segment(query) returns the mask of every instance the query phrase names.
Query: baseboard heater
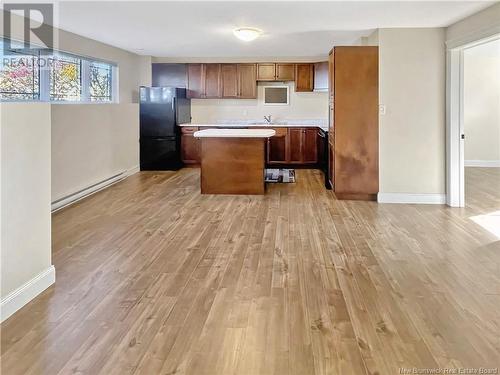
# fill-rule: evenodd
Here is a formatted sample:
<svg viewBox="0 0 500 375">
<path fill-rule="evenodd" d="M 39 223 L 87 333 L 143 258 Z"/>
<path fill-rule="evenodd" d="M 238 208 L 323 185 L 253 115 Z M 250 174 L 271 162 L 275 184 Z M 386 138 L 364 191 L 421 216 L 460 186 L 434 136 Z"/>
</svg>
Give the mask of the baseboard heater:
<svg viewBox="0 0 500 375">
<path fill-rule="evenodd" d="M 54 212 L 64 207 L 84 198 L 101 190 L 127 177 L 128 175 L 126 171 L 121 172 L 103 180 L 78 191 L 56 200 L 51 203 L 51 211 Z"/>
</svg>

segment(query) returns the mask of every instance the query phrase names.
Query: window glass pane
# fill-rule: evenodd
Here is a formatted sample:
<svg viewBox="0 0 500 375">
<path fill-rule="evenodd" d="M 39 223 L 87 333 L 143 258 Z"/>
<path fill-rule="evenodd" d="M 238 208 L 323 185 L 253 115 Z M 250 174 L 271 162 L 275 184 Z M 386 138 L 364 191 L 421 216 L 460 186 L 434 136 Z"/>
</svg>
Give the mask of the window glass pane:
<svg viewBox="0 0 500 375">
<path fill-rule="evenodd" d="M 39 74 L 38 57 L 36 56 L 10 51 L 6 51 L 2 48 L 1 54 L 0 71 L 0 100 L 38 100 L 40 95 L 40 83 Z"/>
<path fill-rule="evenodd" d="M 90 101 L 112 101 L 112 66 L 108 64 L 93 62 L 89 63 L 90 75 L 90 86 L 89 90 L 90 94 Z"/>
<path fill-rule="evenodd" d="M 57 101 L 77 101 L 81 100 L 81 61 L 80 59 L 68 56 L 54 56 L 49 59 L 50 75 L 50 100 Z"/>
</svg>

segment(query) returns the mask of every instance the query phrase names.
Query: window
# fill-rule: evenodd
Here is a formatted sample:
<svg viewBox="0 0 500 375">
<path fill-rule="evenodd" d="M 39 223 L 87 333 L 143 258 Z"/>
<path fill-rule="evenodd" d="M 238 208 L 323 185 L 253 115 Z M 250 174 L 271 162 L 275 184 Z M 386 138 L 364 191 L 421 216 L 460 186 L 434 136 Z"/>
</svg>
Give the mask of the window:
<svg viewBox="0 0 500 375">
<path fill-rule="evenodd" d="M 44 50 L 25 52 L 16 49 L 12 50 L 6 49 L 3 40 L 2 45 L 0 69 L 0 101 L 47 101 L 63 103 L 68 102 L 86 102 L 101 103 L 112 102 L 116 100 L 116 85 L 117 69 L 116 65 L 55 51 L 49 52 Z"/>
<path fill-rule="evenodd" d="M 2 59 L 0 67 L 0 99 L 13 100 L 39 100 L 40 96 L 40 80 L 38 64 L 38 56 L 16 53 L 12 54 L 8 59 L 4 57 L 2 52 Z"/>
<path fill-rule="evenodd" d="M 82 77 L 81 72 L 82 60 L 67 56 L 51 56 L 48 60 L 48 65 L 50 72 L 50 101 L 81 101 Z"/>
<path fill-rule="evenodd" d="M 93 62 L 89 64 L 90 79 L 90 101 L 112 101 L 112 65 L 94 62 Z"/>
</svg>

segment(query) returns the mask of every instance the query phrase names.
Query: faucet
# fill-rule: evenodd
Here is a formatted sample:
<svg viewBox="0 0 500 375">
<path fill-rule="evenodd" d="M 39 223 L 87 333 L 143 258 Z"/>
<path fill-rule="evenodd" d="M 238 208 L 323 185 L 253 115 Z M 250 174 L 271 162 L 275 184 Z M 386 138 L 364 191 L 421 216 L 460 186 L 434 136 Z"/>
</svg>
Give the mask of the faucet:
<svg viewBox="0 0 500 375">
<path fill-rule="evenodd" d="M 266 116 L 264 116 L 264 120 L 265 120 L 267 124 L 271 124 L 272 120 L 272 116 L 270 115 Z"/>
</svg>

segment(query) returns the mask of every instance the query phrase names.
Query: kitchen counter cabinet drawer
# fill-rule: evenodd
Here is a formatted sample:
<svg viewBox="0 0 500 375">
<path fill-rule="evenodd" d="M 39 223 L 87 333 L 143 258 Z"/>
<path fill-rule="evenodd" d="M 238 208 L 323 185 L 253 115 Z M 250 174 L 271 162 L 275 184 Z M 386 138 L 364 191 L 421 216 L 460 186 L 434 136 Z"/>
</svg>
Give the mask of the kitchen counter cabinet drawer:
<svg viewBox="0 0 500 375">
<path fill-rule="evenodd" d="M 184 134 L 191 134 L 197 131 L 198 131 L 198 127 L 192 127 L 184 126 L 182 127 L 181 128 L 181 133 Z"/>
</svg>

